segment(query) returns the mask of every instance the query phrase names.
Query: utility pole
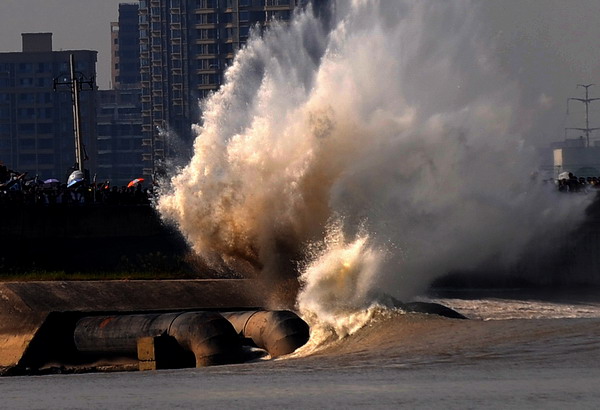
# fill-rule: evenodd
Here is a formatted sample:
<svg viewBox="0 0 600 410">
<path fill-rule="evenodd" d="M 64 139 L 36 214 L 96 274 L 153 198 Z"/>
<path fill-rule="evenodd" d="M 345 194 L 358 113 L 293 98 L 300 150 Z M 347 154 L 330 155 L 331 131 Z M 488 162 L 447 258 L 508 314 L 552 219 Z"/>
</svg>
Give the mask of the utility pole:
<svg viewBox="0 0 600 410">
<path fill-rule="evenodd" d="M 569 113 L 569 101 L 573 100 L 581 102 L 585 104 L 585 128 L 565 128 L 565 130 L 575 130 L 584 131 L 586 138 L 586 146 L 590 148 L 590 133 L 593 131 L 600 129 L 600 128 L 589 128 L 589 104 L 595 101 L 600 100 L 600 98 L 589 98 L 589 88 L 596 84 L 578 84 L 577 87 L 581 87 L 585 89 L 585 98 L 567 98 L 567 116 Z"/>
<path fill-rule="evenodd" d="M 81 122 L 80 107 L 79 92 L 85 89 L 94 91 L 95 87 L 95 81 L 94 77 L 87 79 L 82 73 L 75 71 L 75 59 L 74 54 L 70 54 L 70 72 L 68 80 L 64 75 L 62 75 L 54 79 L 54 91 L 57 91 L 59 86 L 68 86 L 71 93 L 73 109 L 73 120 L 75 147 L 75 157 L 77 170 L 81 171 L 85 175 L 83 162 L 87 159 L 85 154 L 81 131 Z"/>
</svg>

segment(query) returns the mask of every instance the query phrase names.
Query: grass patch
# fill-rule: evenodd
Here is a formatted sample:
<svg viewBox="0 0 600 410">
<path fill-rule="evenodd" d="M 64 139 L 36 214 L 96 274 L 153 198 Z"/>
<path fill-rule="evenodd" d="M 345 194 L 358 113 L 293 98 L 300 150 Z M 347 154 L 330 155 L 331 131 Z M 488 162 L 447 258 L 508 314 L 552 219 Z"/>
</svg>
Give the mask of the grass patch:
<svg viewBox="0 0 600 410">
<path fill-rule="evenodd" d="M 113 266 L 107 268 L 90 266 L 65 269 L 61 267 L 57 269 L 40 263 L 21 261 L 17 263 L 10 263 L 0 258 L 0 282 L 15 281 L 82 281 L 105 280 L 151 280 L 237 278 L 242 277 L 232 272 L 217 272 L 207 266 L 200 257 L 190 252 L 183 255 L 168 255 L 158 252 L 153 253 L 124 256 Z"/>
<path fill-rule="evenodd" d="M 75 272 L 53 271 L 35 271 L 33 272 L 18 272 L 0 273 L 0 282 L 15 281 L 78 281 L 101 280 L 149 280 L 182 279 L 193 279 L 206 278 L 206 276 L 189 273 L 163 272 L 133 272 L 129 271 L 125 272 Z"/>
</svg>

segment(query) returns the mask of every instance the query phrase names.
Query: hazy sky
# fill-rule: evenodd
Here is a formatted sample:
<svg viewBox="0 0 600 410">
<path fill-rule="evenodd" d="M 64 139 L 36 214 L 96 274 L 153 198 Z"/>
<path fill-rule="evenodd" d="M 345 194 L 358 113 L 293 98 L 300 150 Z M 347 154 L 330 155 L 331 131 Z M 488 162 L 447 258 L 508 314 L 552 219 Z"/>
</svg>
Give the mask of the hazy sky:
<svg viewBox="0 0 600 410">
<path fill-rule="evenodd" d="M 523 86 L 523 98 L 532 104 L 541 103 L 549 107 L 537 120 L 536 130 L 550 141 L 562 138 L 562 127 L 574 125 L 565 123 L 565 102 L 567 97 L 581 96 L 575 87 L 577 83 L 600 82 L 600 23 L 600 0 L 481 0 L 486 11 L 482 22 L 498 46 L 496 54 L 507 69 L 508 75 L 516 78 Z M 110 77 L 110 21 L 117 21 L 119 0 L 0 0 L 0 51 L 21 51 L 21 32 L 54 32 L 54 49 L 90 49 L 98 51 L 98 83 L 101 88 L 108 88 Z M 600 87 L 592 91 L 594 96 L 600 95 Z M 600 114 L 597 121 L 592 126 L 600 126 Z"/>
<path fill-rule="evenodd" d="M 98 51 L 98 84 L 100 88 L 108 88 L 110 77 L 110 22 L 118 20 L 118 3 L 128 3 L 122 0 L 0 0 L 0 52 L 21 51 L 21 32 L 53 32 L 53 46 L 55 50 L 86 49 Z"/>
</svg>

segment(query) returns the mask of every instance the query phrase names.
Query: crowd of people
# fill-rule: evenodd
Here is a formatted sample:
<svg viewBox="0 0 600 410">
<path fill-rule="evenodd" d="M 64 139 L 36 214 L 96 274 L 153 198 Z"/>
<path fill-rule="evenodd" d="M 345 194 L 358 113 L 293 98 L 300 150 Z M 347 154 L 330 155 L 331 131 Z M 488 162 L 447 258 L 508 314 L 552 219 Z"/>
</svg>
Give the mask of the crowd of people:
<svg viewBox="0 0 600 410">
<path fill-rule="evenodd" d="M 600 190 L 600 177 L 576 177 L 573 173 L 569 172 L 564 175 L 559 175 L 557 182 L 558 190 L 561 192 L 580 192 L 584 193 L 593 191 Z"/>
<path fill-rule="evenodd" d="M 136 179 L 126 186 L 111 186 L 110 181 L 88 183 L 84 180 L 72 185 L 61 183 L 56 179 L 41 180 L 36 177 L 27 179 L 27 173 L 21 173 L 10 170 L 4 165 L 0 163 L 0 204 L 54 205 L 59 204 L 99 204 L 122 205 L 142 205 L 149 204 L 154 196 L 152 187 L 143 187 L 143 179 Z M 575 193 L 600 192 L 600 177 L 578 177 L 570 172 L 559 175 L 559 177 L 555 182 L 560 192 Z"/>
<path fill-rule="evenodd" d="M 56 179 L 41 180 L 36 177 L 28 178 L 26 173 L 21 173 L 10 170 L 4 165 L 0 163 L 0 204 L 46 205 L 73 204 L 141 205 L 150 204 L 153 195 L 152 188 L 143 187 L 143 179 L 135 180 L 127 186 L 111 186 L 110 180 L 99 183 L 95 182 L 89 183 L 83 180 L 73 184 L 62 183 Z"/>
</svg>

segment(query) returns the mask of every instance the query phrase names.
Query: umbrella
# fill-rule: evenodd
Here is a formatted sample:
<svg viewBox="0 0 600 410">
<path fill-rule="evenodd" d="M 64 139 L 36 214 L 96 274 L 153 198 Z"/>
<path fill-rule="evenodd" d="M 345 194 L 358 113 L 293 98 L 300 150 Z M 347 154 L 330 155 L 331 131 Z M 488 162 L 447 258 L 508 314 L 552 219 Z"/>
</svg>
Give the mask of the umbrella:
<svg viewBox="0 0 600 410">
<path fill-rule="evenodd" d="M 72 172 L 68 179 L 67 186 L 69 188 L 73 187 L 83 182 L 84 180 L 84 176 L 83 172 L 79 171 L 75 171 L 73 172 Z"/>
<path fill-rule="evenodd" d="M 569 179 L 569 173 L 570 172 L 566 171 L 564 172 L 563 172 L 558 175 L 558 179 L 561 180 L 565 179 Z"/>
<path fill-rule="evenodd" d="M 144 178 L 136 178 L 128 183 L 127 188 L 133 187 L 134 186 L 144 181 Z"/>
<path fill-rule="evenodd" d="M 58 186 L 60 182 L 59 181 L 59 180 L 52 178 L 51 178 L 44 181 L 43 180 L 43 184 L 44 188 L 50 188 L 54 186 Z"/>
</svg>

